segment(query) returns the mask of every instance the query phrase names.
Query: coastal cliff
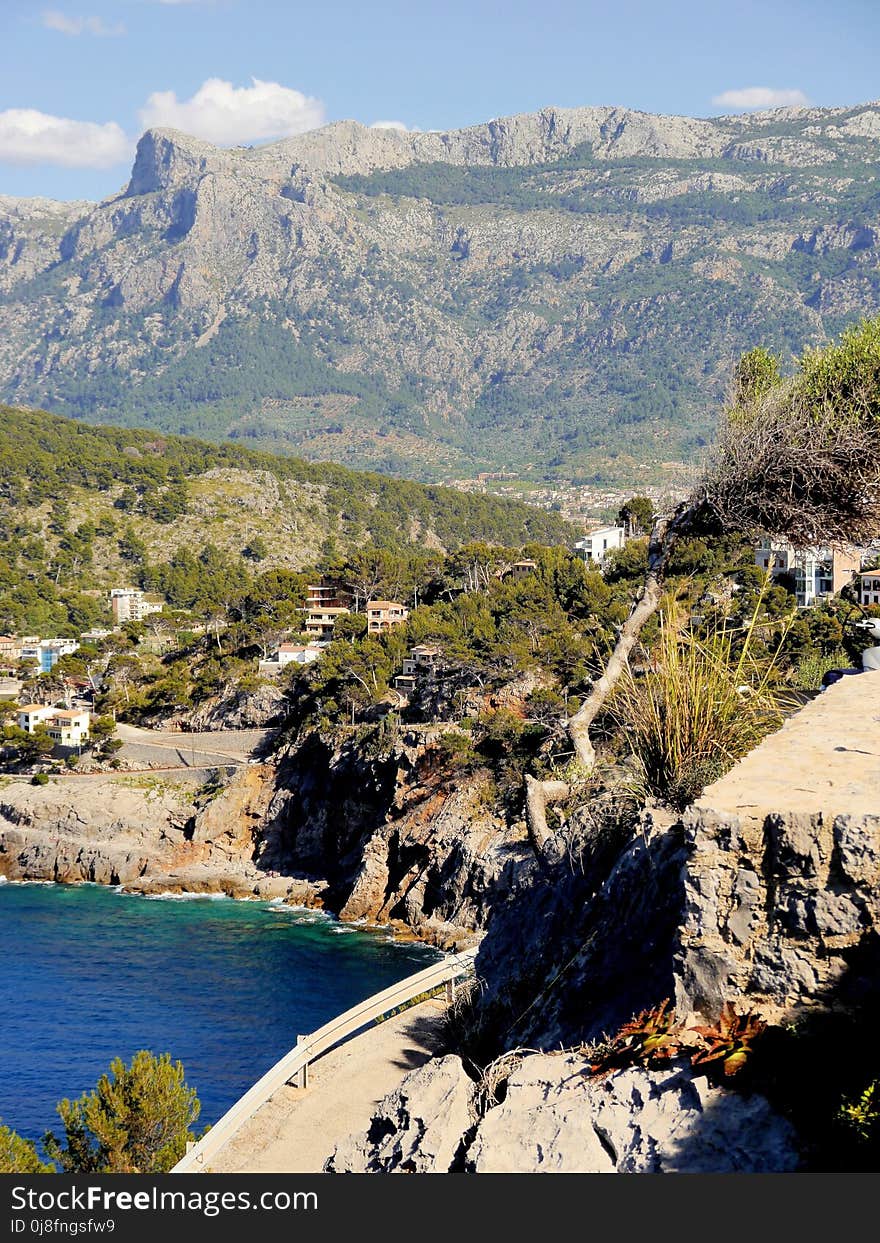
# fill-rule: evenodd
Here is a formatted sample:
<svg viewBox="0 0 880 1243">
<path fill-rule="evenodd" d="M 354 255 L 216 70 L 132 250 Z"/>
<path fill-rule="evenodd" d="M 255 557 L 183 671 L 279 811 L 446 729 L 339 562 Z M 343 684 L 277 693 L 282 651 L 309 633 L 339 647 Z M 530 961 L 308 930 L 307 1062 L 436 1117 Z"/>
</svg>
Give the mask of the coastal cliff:
<svg viewBox="0 0 880 1243">
<path fill-rule="evenodd" d="M 327 1167 L 337 1171 L 406 1171 L 413 1170 L 748 1171 L 835 1168 L 835 1114 L 843 1091 L 855 1092 L 873 1056 L 865 1042 L 878 1008 L 877 948 L 880 943 L 880 821 L 875 794 L 880 787 L 880 673 L 845 679 L 807 706 L 713 786 L 680 818 L 645 815 L 633 836 L 616 849 L 577 827 L 574 856 L 494 910 L 476 962 L 479 986 L 454 1017 L 450 1052 L 413 1072 L 377 1107 L 369 1131 L 340 1142 Z M 730 1011 L 754 1017 L 764 1042 L 739 1082 L 708 1073 L 692 1060 L 697 1027 L 719 1024 Z M 613 1037 L 640 1012 L 668 1000 L 675 1013 L 673 1053 L 659 1065 L 649 1059 L 595 1073 Z"/>
<path fill-rule="evenodd" d="M 231 776 L 176 773 L 61 778 L 44 787 L 16 781 L 0 789 L 0 873 L 10 878 L 119 884 L 134 892 L 215 891 L 238 897 L 282 897 L 292 902 L 325 906 L 345 919 L 395 925 L 399 930 L 450 949 L 464 944 L 486 926 L 491 909 L 528 879 L 536 865 L 523 823 L 512 824 L 485 802 L 481 773 L 455 780 L 436 745 L 440 729 L 407 728 L 379 746 L 354 737 L 328 738 L 315 731 L 281 745 L 269 761 L 235 768 Z"/>
</svg>

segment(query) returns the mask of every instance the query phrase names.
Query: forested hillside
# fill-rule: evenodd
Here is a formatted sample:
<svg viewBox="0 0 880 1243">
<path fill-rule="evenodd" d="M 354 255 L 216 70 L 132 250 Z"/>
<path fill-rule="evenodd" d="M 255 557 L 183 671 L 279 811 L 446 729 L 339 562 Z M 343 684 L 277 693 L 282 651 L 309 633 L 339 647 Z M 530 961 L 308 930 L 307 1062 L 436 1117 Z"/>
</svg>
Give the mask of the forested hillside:
<svg viewBox="0 0 880 1243">
<path fill-rule="evenodd" d="M 244 587 L 249 571 L 317 567 L 362 547 L 388 552 L 453 550 L 473 539 L 516 546 L 530 540 L 556 544 L 572 538 L 568 527 L 552 514 L 523 505 L 289 458 L 144 431 L 89 426 L 43 412 L 0 406 L 0 631 L 73 633 L 106 620 L 106 589 L 136 579 L 147 562 L 154 570 L 151 586 L 181 608 L 207 602 Z"/>
</svg>

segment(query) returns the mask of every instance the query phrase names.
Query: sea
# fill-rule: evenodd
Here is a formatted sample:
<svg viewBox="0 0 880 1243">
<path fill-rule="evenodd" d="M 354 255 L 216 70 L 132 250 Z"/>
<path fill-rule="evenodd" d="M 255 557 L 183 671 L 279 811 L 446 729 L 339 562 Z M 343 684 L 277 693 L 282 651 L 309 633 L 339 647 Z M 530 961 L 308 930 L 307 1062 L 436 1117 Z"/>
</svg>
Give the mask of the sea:
<svg viewBox="0 0 880 1243">
<path fill-rule="evenodd" d="M 385 933 L 338 922 L 321 912 L 272 903 L 197 896 L 142 897 L 91 884 L 71 886 L 25 882 L 0 885 L 0 1120 L 27 1138 L 39 1139 L 47 1129 L 60 1130 L 55 1104 L 92 1088 L 115 1056 L 128 1060 L 139 1049 L 168 1054 L 183 1063 L 187 1083 L 196 1089 L 203 1108 L 198 1126 L 214 1121 L 297 1041 L 348 1007 L 435 961 L 440 955 L 429 947 L 395 941 Z"/>
</svg>

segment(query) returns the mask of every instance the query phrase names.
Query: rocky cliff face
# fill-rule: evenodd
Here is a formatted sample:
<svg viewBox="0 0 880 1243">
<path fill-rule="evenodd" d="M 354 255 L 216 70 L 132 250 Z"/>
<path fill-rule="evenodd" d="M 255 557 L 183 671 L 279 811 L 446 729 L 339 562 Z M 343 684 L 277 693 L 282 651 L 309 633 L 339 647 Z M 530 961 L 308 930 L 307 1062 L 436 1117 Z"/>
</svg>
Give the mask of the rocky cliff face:
<svg viewBox="0 0 880 1243">
<path fill-rule="evenodd" d="M 465 1052 L 485 1062 L 506 1050 L 524 1049 L 495 1079 L 507 1085 L 488 1094 L 467 1077 L 460 1058 L 450 1055 L 413 1073 L 378 1107 L 370 1131 L 341 1143 L 329 1166 L 336 1170 L 724 1171 L 793 1169 L 825 1145 L 821 1160 L 834 1160 L 830 1130 L 850 1061 L 873 1067 L 871 1035 L 880 997 L 880 821 L 875 808 L 880 779 L 880 672 L 842 680 L 798 714 L 706 792 L 679 824 L 645 817 L 633 839 L 616 847 L 581 832 L 580 866 L 562 862 L 551 876 L 537 877 L 494 911 L 476 963 L 482 982 L 466 1026 Z M 672 997 L 681 1028 L 717 1021 L 724 1003 L 760 1013 L 778 1035 L 767 1069 L 738 1094 L 714 1084 L 682 1058 L 658 1069 L 642 1064 L 590 1078 L 587 1046 L 617 1032 L 635 1013 Z M 827 1101 L 817 1136 L 809 1100 Z M 755 1086 L 763 1083 L 776 1098 L 772 1106 Z M 576 1048 L 566 1056 L 548 1054 L 562 1045 Z"/>
<path fill-rule="evenodd" d="M 266 876 L 254 863 L 258 824 L 265 805 L 265 771 L 250 766 L 222 789 L 203 775 L 192 778 L 142 775 L 117 778 L 63 778 L 40 788 L 25 782 L 13 782 L 0 789 L 0 874 L 10 879 L 32 879 L 67 883 L 92 882 L 125 886 L 131 892 L 222 892 L 236 897 L 285 896 L 296 902 L 317 902 L 320 888 L 291 879 Z"/>
<path fill-rule="evenodd" d="M 415 727 L 374 751 L 352 740 L 339 746 L 315 733 L 281 749 L 271 762 L 243 767 L 219 786 L 202 775 L 187 784 L 158 774 L 115 778 L 63 778 L 43 788 L 15 782 L 0 790 L 0 873 L 11 878 L 122 884 L 135 891 L 221 891 L 237 896 L 287 897 L 290 901 L 324 905 L 344 919 L 388 924 L 449 949 L 465 944 L 484 928 L 492 908 L 528 881 L 536 863 L 522 823 L 511 826 L 481 803 L 481 776 L 453 783 L 434 746 L 437 730 Z"/>
<path fill-rule="evenodd" d="M 534 1054 L 524 1057 L 507 1079 L 504 1101 L 485 1111 L 476 1088 L 456 1057 L 438 1058 L 406 1076 L 398 1089 L 379 1104 L 369 1133 L 351 1136 L 336 1147 L 325 1168 L 334 1173 L 734 1173 L 791 1172 L 799 1163 L 794 1130 L 761 1096 L 742 1098 L 693 1077 L 686 1066 L 676 1064 L 664 1070 L 626 1069 L 600 1080 L 588 1079 L 588 1060 L 576 1054 Z"/>
<path fill-rule="evenodd" d="M 439 729 L 415 727 L 403 730 L 391 744 L 371 756 L 355 741 L 337 747 L 314 734 L 282 756 L 273 794 L 264 817 L 258 856 L 261 867 L 327 880 L 326 902 L 344 918 L 379 922 L 398 921 L 418 935 L 450 948 L 461 941 L 463 934 L 484 928 L 491 910 L 530 875 L 536 863 L 522 823 L 511 826 L 481 803 L 481 779 L 452 781 L 434 745 Z"/>
<path fill-rule="evenodd" d="M 83 416 L 232 435 L 325 458 L 385 466 L 423 477 L 489 465 L 570 467 L 595 450 L 632 449 L 640 458 L 686 452 L 705 427 L 707 388 L 721 394 L 733 356 L 759 339 L 787 353 L 880 306 L 877 196 L 872 172 L 880 129 L 876 104 L 847 109 L 795 109 L 711 121 L 653 116 L 614 108 L 550 109 L 443 134 L 406 134 L 343 122 L 262 148 L 223 150 L 171 130 L 145 133 L 124 193 L 94 207 L 0 199 L 0 396 Z"/>
</svg>

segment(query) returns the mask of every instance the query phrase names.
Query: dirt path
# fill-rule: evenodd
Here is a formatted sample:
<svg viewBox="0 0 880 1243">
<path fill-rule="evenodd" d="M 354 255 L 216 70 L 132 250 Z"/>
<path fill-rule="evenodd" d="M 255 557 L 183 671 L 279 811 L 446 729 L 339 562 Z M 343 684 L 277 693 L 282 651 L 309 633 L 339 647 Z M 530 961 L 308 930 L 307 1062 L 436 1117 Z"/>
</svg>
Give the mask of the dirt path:
<svg viewBox="0 0 880 1243">
<path fill-rule="evenodd" d="M 306 1090 L 287 1085 L 274 1094 L 214 1158 L 207 1172 L 302 1173 L 320 1172 L 336 1143 L 347 1135 L 368 1128 L 373 1106 L 395 1087 L 408 1071 L 424 1063 L 438 1046 L 440 1021 L 444 1007 L 440 1001 L 425 1001 L 373 1027 L 325 1055 L 309 1068 L 310 1082 Z"/>
</svg>

